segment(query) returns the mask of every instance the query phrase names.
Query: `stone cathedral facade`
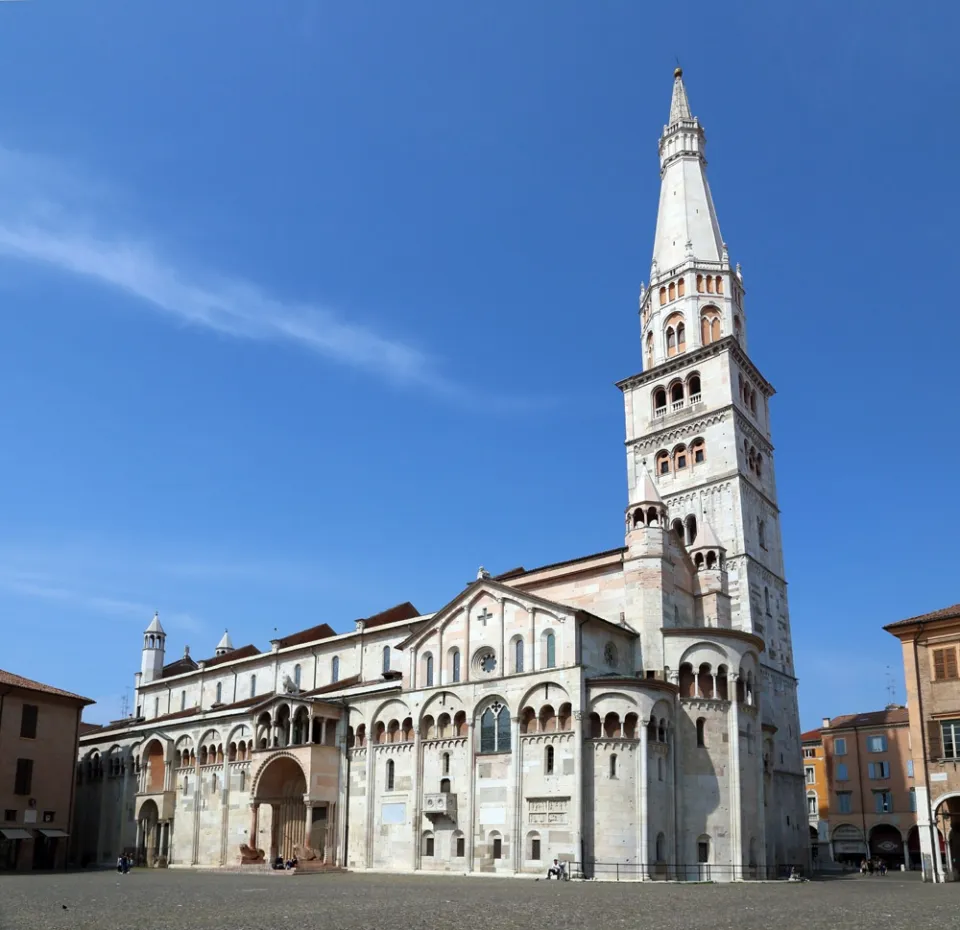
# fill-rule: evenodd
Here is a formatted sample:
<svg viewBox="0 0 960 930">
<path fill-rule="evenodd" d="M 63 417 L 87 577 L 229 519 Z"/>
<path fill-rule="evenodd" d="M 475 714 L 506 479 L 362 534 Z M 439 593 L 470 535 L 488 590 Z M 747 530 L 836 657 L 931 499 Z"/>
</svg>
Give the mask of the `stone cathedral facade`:
<svg viewBox="0 0 960 930">
<path fill-rule="evenodd" d="M 743 279 L 724 244 L 705 171 L 703 127 L 690 111 L 680 69 L 675 74 L 669 120 L 659 141 L 661 191 L 649 285 L 640 296 L 642 372 L 619 383 L 626 412 L 627 502 L 622 546 L 565 562 L 493 576 L 484 571 L 437 612 L 423 615 L 406 602 L 338 634 L 325 623 L 273 641 L 269 649 L 234 647 L 226 634 L 210 659 L 166 658 L 166 635 L 156 617 L 145 632 L 134 716 L 81 736 L 73 855 L 77 860 L 110 861 L 126 849 L 161 866 L 236 866 L 241 854 L 289 857 L 308 846 L 325 864 L 360 869 L 542 874 L 555 857 L 599 878 L 616 868 L 622 878 L 751 878 L 807 861 L 808 847 L 796 689 L 779 525 L 769 404 L 773 389 L 750 358 Z"/>
</svg>

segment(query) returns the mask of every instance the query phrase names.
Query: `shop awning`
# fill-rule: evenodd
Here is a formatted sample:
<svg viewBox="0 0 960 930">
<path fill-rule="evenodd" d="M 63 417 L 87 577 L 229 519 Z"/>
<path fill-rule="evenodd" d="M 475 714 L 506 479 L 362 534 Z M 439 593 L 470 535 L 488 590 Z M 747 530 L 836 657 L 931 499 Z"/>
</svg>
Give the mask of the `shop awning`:
<svg viewBox="0 0 960 930">
<path fill-rule="evenodd" d="M 69 833 L 61 829 L 44 829 L 42 828 L 38 831 L 44 836 L 50 838 L 68 837 Z"/>
<path fill-rule="evenodd" d="M 32 839 L 32 832 L 18 828 L 0 828 L 0 835 L 9 840 L 26 839 Z"/>
</svg>

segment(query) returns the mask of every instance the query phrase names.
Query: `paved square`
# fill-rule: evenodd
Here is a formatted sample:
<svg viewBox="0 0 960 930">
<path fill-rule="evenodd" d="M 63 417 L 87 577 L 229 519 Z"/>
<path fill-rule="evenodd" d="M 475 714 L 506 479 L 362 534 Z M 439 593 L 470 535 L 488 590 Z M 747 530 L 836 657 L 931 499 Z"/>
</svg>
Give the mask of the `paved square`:
<svg viewBox="0 0 960 930">
<path fill-rule="evenodd" d="M 805 883 L 714 885 L 537 882 L 513 879 L 347 874 L 302 876 L 262 873 L 250 874 L 136 870 L 124 878 L 112 872 L 0 876 L 0 930 L 174 930 L 313 930 L 594 930 L 614 930 L 653 927 L 680 930 L 771 930 L 828 930 L 879 930 L 885 928 L 957 926 L 960 912 L 960 885 L 924 886 L 916 876 L 860 877 Z"/>
</svg>

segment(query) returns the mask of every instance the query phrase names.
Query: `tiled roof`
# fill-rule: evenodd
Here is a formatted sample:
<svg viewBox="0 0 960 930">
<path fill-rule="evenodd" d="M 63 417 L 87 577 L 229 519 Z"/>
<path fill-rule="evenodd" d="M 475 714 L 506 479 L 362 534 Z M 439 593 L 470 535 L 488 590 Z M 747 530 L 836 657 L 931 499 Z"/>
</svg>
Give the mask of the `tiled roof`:
<svg viewBox="0 0 960 930">
<path fill-rule="evenodd" d="M 493 576 L 493 580 L 503 581 L 546 570 L 558 568 L 598 558 L 620 554 L 626 552 L 626 547 L 619 547 L 614 549 L 599 552 L 567 560 L 540 566 L 527 570 L 522 567 L 513 569 L 507 572 Z"/>
<path fill-rule="evenodd" d="M 900 725 L 909 723 L 909 713 L 906 707 L 892 707 L 879 711 L 869 712 L 861 714 L 852 714 L 839 716 L 831 719 L 829 730 L 857 727 L 870 727 Z"/>
<path fill-rule="evenodd" d="M 206 668 L 232 661 L 259 655 L 260 651 L 254 644 L 249 644 L 236 649 L 232 650 L 220 656 L 216 656 L 203 660 Z"/>
<path fill-rule="evenodd" d="M 360 683 L 360 674 L 354 675 L 318 688 L 303 693 L 299 696 L 312 696 L 335 691 L 355 686 Z"/>
<path fill-rule="evenodd" d="M 822 737 L 822 730 L 818 728 L 801 734 L 801 742 L 819 742 Z"/>
<path fill-rule="evenodd" d="M 336 635 L 335 631 L 328 624 L 323 623 L 276 640 L 279 644 L 279 648 L 285 648 L 327 638 Z"/>
<path fill-rule="evenodd" d="M 955 605 L 937 610 L 932 612 L 892 623 L 884 626 L 884 630 L 890 630 L 915 624 L 935 621 L 960 619 L 960 603 Z"/>
<path fill-rule="evenodd" d="M 163 667 L 160 678 L 166 678 L 198 670 L 197 663 L 189 655 L 185 655 Z"/>
<path fill-rule="evenodd" d="M 0 684 L 60 697 L 66 698 L 88 704 L 96 703 L 92 700 L 74 693 L 59 689 L 0 669 Z"/>
<path fill-rule="evenodd" d="M 102 725 L 81 721 L 79 728 L 79 735 L 83 736 L 102 729 Z"/>
<path fill-rule="evenodd" d="M 363 620 L 366 629 L 405 620 L 411 620 L 420 616 L 419 610 L 410 602 L 406 601 Z"/>
</svg>

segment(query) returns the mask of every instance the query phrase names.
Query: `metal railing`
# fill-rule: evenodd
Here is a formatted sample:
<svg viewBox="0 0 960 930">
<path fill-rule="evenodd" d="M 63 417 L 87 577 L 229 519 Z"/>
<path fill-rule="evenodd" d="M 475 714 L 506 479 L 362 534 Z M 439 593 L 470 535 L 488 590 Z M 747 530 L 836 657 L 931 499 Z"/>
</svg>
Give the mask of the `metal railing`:
<svg viewBox="0 0 960 930">
<path fill-rule="evenodd" d="M 626 860 L 622 861 L 589 859 L 584 862 L 571 862 L 569 868 L 571 879 L 595 879 L 609 881 L 635 881 L 644 880 L 655 881 L 708 882 L 742 880 L 787 880 L 792 873 L 805 877 L 805 867 L 801 865 L 757 866 L 738 866 L 727 864 L 699 863 L 682 864 L 658 862 L 642 863 Z"/>
</svg>

